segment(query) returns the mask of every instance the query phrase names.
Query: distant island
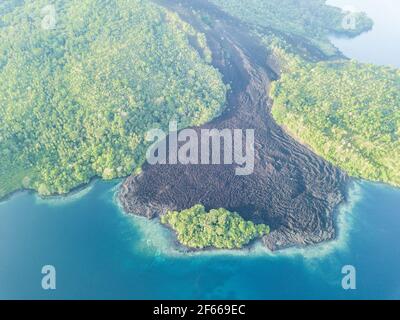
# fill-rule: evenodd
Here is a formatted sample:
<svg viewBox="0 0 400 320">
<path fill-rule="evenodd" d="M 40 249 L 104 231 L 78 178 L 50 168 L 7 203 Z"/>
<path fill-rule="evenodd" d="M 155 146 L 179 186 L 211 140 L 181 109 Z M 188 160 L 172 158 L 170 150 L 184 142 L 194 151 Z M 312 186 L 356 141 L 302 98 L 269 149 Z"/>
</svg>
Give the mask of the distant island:
<svg viewBox="0 0 400 320">
<path fill-rule="evenodd" d="M 65 194 L 97 177 L 108 179 L 128 177 L 121 186 L 118 198 L 127 213 L 155 218 L 173 230 L 182 245 L 195 250 L 243 248 L 258 238 L 271 250 L 315 244 L 334 239 L 337 233 L 335 217 L 338 208 L 346 199 L 350 176 L 399 186 L 400 132 L 400 70 L 364 64 L 348 60 L 329 42 L 329 34 L 355 36 L 370 29 L 374 23 L 363 13 L 350 13 L 328 5 L 322 0 L 131 0 L 89 0 L 75 1 L 55 0 L 49 10 L 47 1 L 26 2 L 7 0 L 0 4 L 0 116 L 0 199 L 19 189 L 31 189 L 43 196 Z M 172 119 L 182 128 L 255 129 L 256 160 L 254 174 L 239 178 L 231 165 L 200 166 L 192 165 L 149 165 L 144 158 L 149 145 L 144 138 L 145 133 L 156 126 L 165 130 Z"/>
</svg>

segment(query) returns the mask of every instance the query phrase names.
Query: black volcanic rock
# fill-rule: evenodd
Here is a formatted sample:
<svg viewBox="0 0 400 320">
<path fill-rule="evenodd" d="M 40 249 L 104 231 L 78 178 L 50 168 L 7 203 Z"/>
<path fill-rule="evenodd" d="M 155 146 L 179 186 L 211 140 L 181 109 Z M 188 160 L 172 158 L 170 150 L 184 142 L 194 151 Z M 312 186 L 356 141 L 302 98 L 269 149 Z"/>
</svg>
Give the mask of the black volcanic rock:
<svg viewBox="0 0 400 320">
<path fill-rule="evenodd" d="M 209 209 L 222 207 L 239 213 L 244 219 L 267 224 L 271 227 L 271 233 L 263 238 L 264 245 L 273 250 L 297 245 L 301 246 L 318 243 L 335 238 L 335 209 L 344 200 L 347 177 L 344 173 L 296 141 L 274 122 L 270 112 L 271 104 L 268 95 L 269 83 L 279 76 L 267 64 L 267 51 L 244 27 L 205 1 L 190 1 L 191 6 L 207 7 L 208 11 L 219 17 L 218 22 L 209 30 L 200 30 L 207 35 L 209 44 L 213 52 L 214 64 L 224 76 L 224 81 L 230 84 L 232 89 L 228 97 L 228 107 L 222 116 L 196 130 L 204 128 L 229 129 L 255 129 L 255 168 L 253 174 L 246 176 L 236 176 L 234 165 L 153 165 L 145 164 L 140 175 L 129 177 L 122 186 L 119 193 L 119 199 L 126 212 L 151 218 L 162 215 L 168 210 L 183 210 L 200 203 Z M 174 6 L 175 1 L 168 1 L 169 6 L 196 27 L 202 29 L 201 25 L 185 6 Z"/>
</svg>

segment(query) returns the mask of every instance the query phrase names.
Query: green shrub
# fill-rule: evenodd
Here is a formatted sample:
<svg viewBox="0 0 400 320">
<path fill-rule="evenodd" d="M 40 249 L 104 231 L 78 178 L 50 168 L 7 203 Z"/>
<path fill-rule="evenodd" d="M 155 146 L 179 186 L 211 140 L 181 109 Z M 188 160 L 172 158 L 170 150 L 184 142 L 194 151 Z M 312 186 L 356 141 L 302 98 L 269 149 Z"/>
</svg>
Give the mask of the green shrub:
<svg viewBox="0 0 400 320">
<path fill-rule="evenodd" d="M 230 249 L 241 248 L 253 240 L 269 233 L 269 227 L 263 224 L 257 225 L 250 221 L 246 221 L 236 213 L 230 212 L 224 209 L 215 209 L 207 213 L 203 205 L 197 205 L 189 209 L 178 212 L 177 211 L 169 212 L 161 217 L 161 222 L 168 225 L 177 233 L 178 239 L 182 244 L 190 248 L 202 249 L 205 248 Z"/>
</svg>

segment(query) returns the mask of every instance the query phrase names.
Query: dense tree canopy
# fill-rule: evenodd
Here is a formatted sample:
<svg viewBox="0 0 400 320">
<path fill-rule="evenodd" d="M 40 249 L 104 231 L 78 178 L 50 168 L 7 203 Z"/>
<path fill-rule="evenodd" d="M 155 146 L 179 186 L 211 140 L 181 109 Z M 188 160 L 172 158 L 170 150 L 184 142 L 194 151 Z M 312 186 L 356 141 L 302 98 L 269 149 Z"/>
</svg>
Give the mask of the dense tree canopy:
<svg viewBox="0 0 400 320">
<path fill-rule="evenodd" d="M 162 223 L 170 226 L 177 233 L 178 239 L 182 244 L 190 248 L 201 249 L 206 248 L 229 249 L 241 248 L 253 240 L 269 233 L 269 227 L 263 224 L 256 225 L 250 221 L 246 221 L 236 213 L 230 212 L 224 209 L 215 209 L 207 213 L 203 205 L 197 205 L 189 209 L 178 212 L 177 211 L 169 212 L 161 218 Z"/>
<path fill-rule="evenodd" d="M 347 171 L 351 175 L 375 181 L 383 181 L 400 187 L 400 70 L 391 68 L 358 63 L 353 61 L 323 62 L 316 64 L 310 64 L 296 60 L 291 66 L 273 86 L 272 93 L 274 100 L 273 114 L 278 123 L 287 128 L 292 134 L 311 147 L 319 154 Z"/>
<path fill-rule="evenodd" d="M 290 36 L 299 36 L 320 49 L 328 56 L 337 52 L 328 39 L 329 34 L 341 33 L 353 36 L 371 28 L 373 22 L 364 13 L 350 14 L 355 20 L 355 28 L 346 28 L 346 17 L 351 16 L 338 8 L 326 5 L 324 0 L 211 0 L 218 6 L 252 26 L 280 64 L 281 78 L 273 87 L 271 92 L 274 102 L 273 115 L 279 124 L 283 126 L 293 135 L 323 157 L 344 169 L 351 175 L 375 181 L 382 181 L 400 186 L 400 145 L 399 141 L 400 127 L 400 70 L 347 61 L 327 62 L 316 62 L 314 57 L 298 45 L 303 41 L 295 41 Z"/>
<path fill-rule="evenodd" d="M 328 38 L 329 34 L 346 34 L 351 36 L 360 34 L 362 32 L 371 28 L 373 23 L 364 13 L 354 13 L 344 12 L 340 9 L 332 6 L 326 5 L 326 0 L 217 0 L 210 0 L 214 3 L 233 15 L 261 31 L 265 31 L 264 28 L 289 35 L 298 36 L 308 40 L 322 50 L 327 54 L 332 54 L 337 51 L 330 42 Z M 350 22 L 354 21 L 355 25 L 348 26 L 347 18 L 351 18 Z"/>
<path fill-rule="evenodd" d="M 198 33 L 176 15 L 146 0 L 55 0 L 49 9 L 47 0 L 8 0 L 1 3 L 0 28 L 0 198 L 10 192 L 22 187 L 38 190 L 40 194 L 64 193 L 96 176 L 108 179 L 127 175 L 142 164 L 146 147 L 144 133 L 155 126 L 165 128 L 171 119 L 176 119 L 181 126 L 198 125 L 208 121 L 220 113 L 225 101 L 226 88 L 218 71 L 209 65 L 211 57 L 204 35 Z M 196 49 L 189 44 L 197 39 Z"/>
</svg>

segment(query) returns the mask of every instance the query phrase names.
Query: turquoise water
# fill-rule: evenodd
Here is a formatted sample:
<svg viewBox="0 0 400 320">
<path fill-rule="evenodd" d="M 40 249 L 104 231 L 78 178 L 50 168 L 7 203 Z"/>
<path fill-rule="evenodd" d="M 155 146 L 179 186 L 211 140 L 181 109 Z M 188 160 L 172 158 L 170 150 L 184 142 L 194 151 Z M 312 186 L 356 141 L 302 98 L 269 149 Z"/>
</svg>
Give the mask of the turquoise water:
<svg viewBox="0 0 400 320">
<path fill-rule="evenodd" d="M 116 183 L 97 182 L 82 194 L 65 199 L 42 200 L 33 194 L 19 193 L 0 205 L 0 298 L 178 298 L 220 298 L 273 299 L 284 298 L 400 298 L 400 216 L 400 191 L 386 186 L 367 183 L 358 183 L 352 187 L 350 204 L 342 208 L 339 221 L 342 231 L 337 241 L 304 250 L 290 250 L 277 254 L 271 254 L 257 245 L 249 252 L 227 252 L 184 255 L 173 249 L 173 235 L 157 223 L 124 215 L 113 201 Z M 41 287 L 41 267 L 48 264 L 54 265 L 57 272 L 57 290 L 44 292 Z M 349 292 L 341 289 L 342 267 L 349 263 L 357 268 L 357 290 Z"/>
<path fill-rule="evenodd" d="M 324 299 L 400 299 L 400 189 L 366 182 L 357 182 L 351 187 L 350 202 L 341 208 L 338 223 L 341 231 L 338 240 L 312 248 L 287 250 L 273 255 L 258 245 L 246 252 L 218 252 L 184 255 L 173 249 L 174 236 L 156 222 L 124 215 L 114 201 L 114 197 L 118 182 L 107 183 L 98 181 L 82 191 L 66 198 L 40 199 L 35 194 L 24 192 L 16 194 L 7 201 L 0 203 L 0 298 L 75 298 L 202 299 L 305 299 L 309 298 Z M 376 53 L 371 43 L 366 47 L 360 47 L 360 56 L 345 54 L 361 60 L 381 64 L 400 65 L 399 42 L 383 40 L 382 46 L 398 46 L 388 51 Z M 41 287 L 41 268 L 45 265 L 54 265 L 57 272 L 57 290 L 45 292 Z M 357 289 L 353 291 L 344 291 L 341 286 L 342 277 L 341 270 L 344 265 L 353 265 L 357 271 Z M 372 32 L 375 39 L 387 39 L 384 27 L 376 27 Z M 344 1 L 348 4 L 395 2 L 390 0 L 361 1 Z M 349 48 L 359 46 L 358 39 L 346 40 Z M 398 3 L 393 8 L 400 8 Z"/>
</svg>

